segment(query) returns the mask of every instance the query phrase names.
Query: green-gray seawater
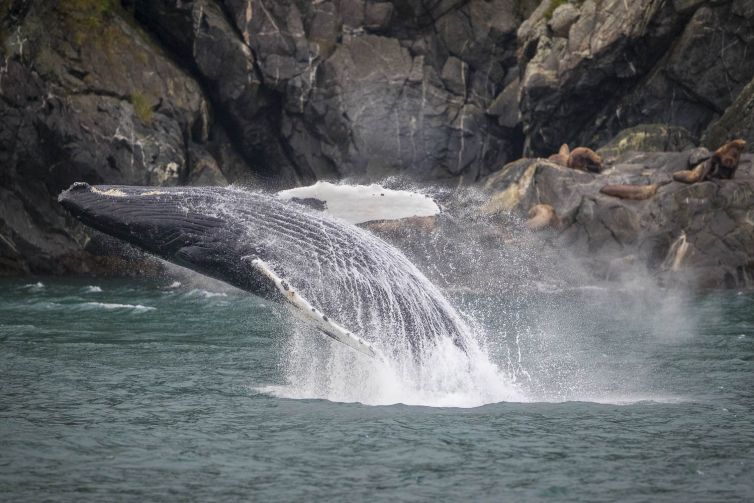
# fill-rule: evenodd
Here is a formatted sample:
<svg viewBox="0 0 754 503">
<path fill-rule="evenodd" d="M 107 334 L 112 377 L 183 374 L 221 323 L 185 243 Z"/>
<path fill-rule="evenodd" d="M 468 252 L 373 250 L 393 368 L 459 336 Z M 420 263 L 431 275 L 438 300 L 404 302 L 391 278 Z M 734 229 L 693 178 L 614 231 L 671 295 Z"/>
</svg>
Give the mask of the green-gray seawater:
<svg viewBox="0 0 754 503">
<path fill-rule="evenodd" d="M 305 372 L 291 372 L 292 326 L 283 310 L 250 295 L 171 285 L 163 282 L 41 279 L 0 281 L 0 501 L 246 501 L 336 500 L 645 501 L 753 501 L 754 492 L 754 294 L 734 292 L 679 298 L 668 292 L 588 290 L 493 298 L 456 293 L 453 301 L 487 328 L 485 346 L 492 360 L 511 381 L 499 385 L 519 392 L 521 400 L 473 406 L 486 390 L 444 399 L 436 386 L 414 404 L 368 405 L 313 398 L 348 386 L 365 375 L 326 363 L 329 342 L 317 339 L 310 359 L 326 359 L 307 371 L 328 374 L 309 389 Z M 363 402 L 381 403 L 367 393 L 379 393 L 380 381 L 363 388 Z M 432 407 L 435 398 L 438 405 L 458 402 L 465 407 Z"/>
</svg>

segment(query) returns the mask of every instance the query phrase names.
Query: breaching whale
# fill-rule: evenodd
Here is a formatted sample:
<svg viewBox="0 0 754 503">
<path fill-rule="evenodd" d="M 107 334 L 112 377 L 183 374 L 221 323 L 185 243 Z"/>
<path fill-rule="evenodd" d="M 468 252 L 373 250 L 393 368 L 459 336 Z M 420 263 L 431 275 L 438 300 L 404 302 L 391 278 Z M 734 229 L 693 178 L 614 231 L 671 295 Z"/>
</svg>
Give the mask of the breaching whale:
<svg viewBox="0 0 754 503">
<path fill-rule="evenodd" d="M 465 325 L 451 305 L 421 272 L 398 250 L 367 231 L 328 215 L 273 195 L 230 187 L 176 187 L 94 186 L 78 182 L 60 194 L 59 201 L 73 216 L 90 227 L 120 239 L 170 262 L 186 267 L 267 299 L 285 303 L 296 314 L 330 337 L 368 356 L 382 358 L 391 353 L 409 350 L 415 355 L 446 338 L 465 349 Z"/>
</svg>

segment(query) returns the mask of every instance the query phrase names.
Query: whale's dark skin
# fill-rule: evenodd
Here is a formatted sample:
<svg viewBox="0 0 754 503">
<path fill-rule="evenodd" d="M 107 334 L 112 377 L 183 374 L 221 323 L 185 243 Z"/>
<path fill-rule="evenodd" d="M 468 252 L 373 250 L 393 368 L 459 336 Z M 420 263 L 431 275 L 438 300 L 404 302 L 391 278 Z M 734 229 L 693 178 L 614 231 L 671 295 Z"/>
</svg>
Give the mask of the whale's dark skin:
<svg viewBox="0 0 754 503">
<path fill-rule="evenodd" d="M 59 201 L 72 215 L 88 226 L 129 243 L 159 257 L 267 298 L 275 294 L 270 286 L 242 257 L 259 254 L 252 244 L 240 238 L 244 232 L 231 220 L 217 215 L 203 214 L 199 208 L 202 204 L 208 204 L 210 196 L 200 193 L 188 193 L 184 190 L 118 186 L 93 186 L 83 183 L 77 183 L 59 195 Z"/>
<path fill-rule="evenodd" d="M 464 347 L 463 325 L 453 309 L 420 272 L 398 251 L 364 230 L 291 202 L 285 202 L 267 194 L 220 187 L 190 187 L 168 188 L 117 186 L 93 186 L 77 183 L 59 195 L 59 202 L 74 216 L 86 225 L 136 246 L 159 257 L 268 299 L 279 300 L 280 294 L 274 283 L 254 266 L 255 259 L 262 259 L 313 305 L 371 343 L 376 343 L 388 351 L 400 351 L 401 344 L 416 353 L 439 337 L 448 337 L 460 347 Z"/>
</svg>

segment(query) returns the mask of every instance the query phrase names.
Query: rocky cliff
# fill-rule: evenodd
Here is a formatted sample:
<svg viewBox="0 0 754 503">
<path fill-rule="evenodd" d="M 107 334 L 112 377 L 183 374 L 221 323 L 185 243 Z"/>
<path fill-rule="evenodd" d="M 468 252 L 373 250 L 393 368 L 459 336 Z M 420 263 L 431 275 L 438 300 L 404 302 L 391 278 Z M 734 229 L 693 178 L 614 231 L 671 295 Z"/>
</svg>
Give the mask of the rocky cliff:
<svg viewBox="0 0 754 503">
<path fill-rule="evenodd" d="M 654 131 L 632 146 L 639 149 L 681 150 L 702 144 L 712 148 L 734 135 L 753 143 L 752 89 L 754 85 L 754 0 L 572 0 L 320 0 L 55 0 L 0 0 L 0 271 L 41 273 L 112 269 L 113 264 L 96 257 L 98 244 L 55 205 L 55 194 L 74 181 L 143 184 L 216 184 L 235 182 L 281 188 L 326 179 L 375 180 L 395 175 L 429 183 L 479 181 L 522 156 L 549 156 L 564 142 L 599 148 L 622 134 L 636 140 L 635 130 Z"/>
</svg>

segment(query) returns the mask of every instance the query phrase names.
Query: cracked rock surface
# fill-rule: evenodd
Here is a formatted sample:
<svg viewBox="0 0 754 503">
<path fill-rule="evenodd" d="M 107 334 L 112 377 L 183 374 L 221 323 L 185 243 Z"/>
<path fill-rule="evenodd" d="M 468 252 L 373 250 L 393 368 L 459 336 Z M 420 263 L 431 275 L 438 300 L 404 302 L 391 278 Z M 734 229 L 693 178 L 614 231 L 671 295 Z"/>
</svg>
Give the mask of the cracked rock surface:
<svg viewBox="0 0 754 503">
<path fill-rule="evenodd" d="M 161 185 L 242 183 L 265 188 L 285 188 L 324 179 L 370 182 L 393 176 L 448 186 L 478 182 L 525 154 L 547 157 L 562 145 L 605 147 L 610 160 L 631 151 L 683 150 L 701 145 L 713 149 L 735 135 L 753 144 L 754 0 L 164 0 L 0 0 L 0 274 L 108 271 L 114 266 L 103 261 L 99 238 L 64 215 L 54 200 L 58 192 L 74 181 Z"/>
<path fill-rule="evenodd" d="M 53 196 L 74 182 L 175 185 L 199 179 L 211 184 L 225 181 L 210 151 L 208 105 L 199 85 L 158 49 L 142 29 L 109 12 L 67 10 L 68 2 L 31 2 L 18 5 L 8 15 L 17 20 L 12 32 L 3 32 L 3 65 L 0 74 L 0 167 L 0 269 L 55 273 L 97 267 L 81 257 L 89 237 L 65 215 Z"/>
<path fill-rule="evenodd" d="M 675 2 L 660 0 L 586 0 L 568 4 L 579 9 L 568 29 L 551 26 L 560 16 L 561 6 L 547 19 L 549 2 L 543 2 L 517 32 L 520 50 L 521 84 L 520 108 L 525 131 L 527 152 L 538 155 L 551 154 L 564 142 L 600 146 L 626 128 L 643 124 L 656 123 L 686 128 L 694 138 L 700 138 L 711 121 L 723 114 L 754 76 L 754 3 L 750 0 Z"/>
</svg>

